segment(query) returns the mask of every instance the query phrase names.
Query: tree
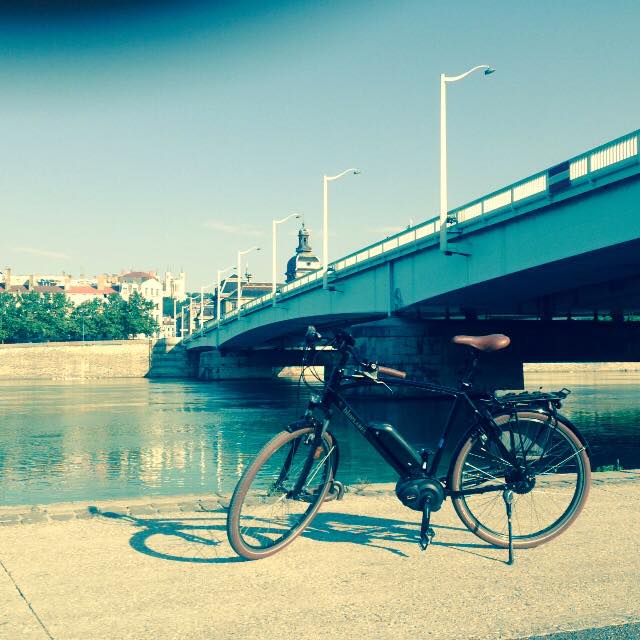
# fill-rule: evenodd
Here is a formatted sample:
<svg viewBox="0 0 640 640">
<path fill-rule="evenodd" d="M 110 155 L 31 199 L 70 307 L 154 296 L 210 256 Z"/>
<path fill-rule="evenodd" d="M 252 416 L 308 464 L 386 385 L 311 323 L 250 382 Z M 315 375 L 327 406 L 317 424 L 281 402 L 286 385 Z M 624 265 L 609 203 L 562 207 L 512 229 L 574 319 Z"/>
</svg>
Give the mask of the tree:
<svg viewBox="0 0 640 640">
<path fill-rule="evenodd" d="M 62 341 L 70 339 L 73 327 L 71 320 L 71 314 L 74 308 L 73 303 L 62 293 L 44 293 L 41 300 L 41 309 L 45 340 L 50 341 Z"/>
<path fill-rule="evenodd" d="M 17 319 L 17 311 L 16 300 L 13 295 L 4 292 L 0 294 L 0 343 L 3 343 L 9 340 L 15 331 Z"/>
<path fill-rule="evenodd" d="M 104 340 L 107 333 L 103 311 L 104 303 L 96 298 L 82 303 L 73 309 L 70 316 L 71 334 L 70 340 Z"/>
<path fill-rule="evenodd" d="M 159 327 L 157 323 L 151 314 L 154 309 L 154 303 L 143 298 L 138 292 L 134 292 L 129 298 L 127 302 L 124 317 L 124 329 L 129 337 L 134 337 L 141 334 L 146 336 L 150 336 L 157 332 Z"/>
<path fill-rule="evenodd" d="M 85 302 L 75 307 L 63 293 L 41 293 L 32 291 L 16 296 L 6 293 L 0 294 L 0 342 L 36 342 L 49 341 L 129 339 L 140 335 L 151 336 L 157 331 L 158 326 L 152 315 L 153 303 L 146 300 L 138 293 L 134 293 L 127 302 L 115 293 L 106 302 L 96 298 Z"/>
<path fill-rule="evenodd" d="M 11 332 L 9 337 L 11 342 L 26 342 L 61 341 L 68 340 L 71 329 L 69 317 L 73 304 L 61 293 L 41 293 L 31 291 L 20 295 L 15 300 L 16 310 L 11 327 Z"/>
</svg>

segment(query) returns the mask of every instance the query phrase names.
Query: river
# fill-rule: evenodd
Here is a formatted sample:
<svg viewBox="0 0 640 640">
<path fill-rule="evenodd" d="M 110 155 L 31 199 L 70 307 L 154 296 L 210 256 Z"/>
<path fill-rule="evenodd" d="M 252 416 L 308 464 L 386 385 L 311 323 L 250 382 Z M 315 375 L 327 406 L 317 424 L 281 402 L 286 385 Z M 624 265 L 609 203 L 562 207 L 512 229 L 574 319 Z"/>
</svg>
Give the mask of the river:
<svg viewBox="0 0 640 640">
<path fill-rule="evenodd" d="M 131 379 L 77 382 L 37 381 L 0 381 L 0 505 L 41 504 L 63 501 L 82 501 L 179 494 L 229 493 L 249 460 L 270 437 L 298 415 L 308 393 L 289 380 L 215 383 Z M 582 430 L 591 445 L 593 467 L 619 462 L 625 468 L 640 468 L 640 377 L 636 374 L 535 374 L 527 375 L 527 388 L 557 389 L 568 385 L 573 391 L 562 410 Z M 356 431 L 340 424 L 335 427 L 342 451 L 338 478 L 346 482 L 378 482 L 394 480 L 395 476 Z M 391 421 L 411 440 L 431 447 L 438 436 L 438 426 L 413 402 L 390 403 L 385 399 L 358 403 L 365 417 Z"/>
</svg>

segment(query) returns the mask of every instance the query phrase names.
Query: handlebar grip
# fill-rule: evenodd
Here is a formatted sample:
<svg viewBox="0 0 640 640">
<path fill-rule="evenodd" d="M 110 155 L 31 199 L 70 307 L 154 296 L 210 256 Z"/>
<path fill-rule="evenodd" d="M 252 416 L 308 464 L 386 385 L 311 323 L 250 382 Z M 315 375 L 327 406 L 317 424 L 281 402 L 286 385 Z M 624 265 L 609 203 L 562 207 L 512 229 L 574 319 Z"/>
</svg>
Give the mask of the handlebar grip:
<svg viewBox="0 0 640 640">
<path fill-rule="evenodd" d="M 378 371 L 379 373 L 390 377 L 394 377 L 404 379 L 407 377 L 407 372 L 399 370 L 384 366 L 378 365 Z"/>
</svg>

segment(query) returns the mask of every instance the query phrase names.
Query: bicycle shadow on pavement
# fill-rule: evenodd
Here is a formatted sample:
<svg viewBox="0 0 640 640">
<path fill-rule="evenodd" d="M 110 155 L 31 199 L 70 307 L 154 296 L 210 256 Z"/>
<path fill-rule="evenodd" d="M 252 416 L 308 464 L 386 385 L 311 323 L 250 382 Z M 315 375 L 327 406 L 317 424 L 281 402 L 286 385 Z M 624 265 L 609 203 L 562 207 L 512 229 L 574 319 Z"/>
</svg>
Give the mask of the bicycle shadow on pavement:
<svg viewBox="0 0 640 640">
<path fill-rule="evenodd" d="M 226 543 L 226 511 L 222 509 L 218 510 L 207 510 L 208 517 L 164 518 L 145 518 L 109 511 L 102 511 L 90 506 L 89 511 L 95 515 L 129 524 L 141 528 L 130 537 L 129 544 L 136 551 L 155 558 L 179 562 L 207 564 L 223 564 L 243 561 L 231 551 Z"/>
<path fill-rule="evenodd" d="M 320 512 L 301 536 L 322 542 L 344 542 L 377 548 L 404 557 L 409 557 L 403 550 L 388 544 L 418 544 L 420 527 L 420 522 L 403 521 L 392 519 L 332 512 Z M 477 549 L 497 550 L 494 546 L 484 543 L 448 542 L 441 541 L 436 539 L 430 544 L 478 556 L 487 560 L 503 562 L 495 557 L 470 550 Z M 431 524 L 437 535 L 447 530 L 468 533 L 466 528 Z"/>
<path fill-rule="evenodd" d="M 177 562 L 207 564 L 225 564 L 245 561 L 232 552 L 226 540 L 226 509 L 202 511 L 207 517 L 163 518 L 146 518 L 89 507 L 92 514 L 140 528 L 130 537 L 129 544 L 134 550 L 154 558 Z M 301 536 L 319 542 L 341 542 L 375 548 L 402 557 L 410 556 L 396 545 L 412 544 L 417 546 L 419 533 L 419 523 L 410 521 L 334 512 L 320 512 Z M 487 560 L 503 562 L 499 559 L 471 549 L 497 549 L 487 544 L 440 541 L 436 539 L 431 545 L 450 548 L 454 550 L 475 555 Z M 464 528 L 433 524 L 436 534 L 446 531 L 467 532 Z"/>
</svg>

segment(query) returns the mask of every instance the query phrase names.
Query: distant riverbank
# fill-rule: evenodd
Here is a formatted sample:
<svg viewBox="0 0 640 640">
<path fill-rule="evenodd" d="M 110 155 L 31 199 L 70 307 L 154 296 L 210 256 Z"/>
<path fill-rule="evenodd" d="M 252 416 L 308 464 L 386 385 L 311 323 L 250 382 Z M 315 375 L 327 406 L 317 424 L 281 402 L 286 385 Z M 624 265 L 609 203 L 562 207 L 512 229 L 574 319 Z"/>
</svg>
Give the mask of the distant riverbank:
<svg viewBox="0 0 640 640">
<path fill-rule="evenodd" d="M 597 362 L 595 363 L 524 363 L 524 370 L 525 375 L 533 373 L 543 373 L 547 374 L 554 373 L 592 373 L 596 372 L 619 373 L 629 372 L 630 373 L 640 373 L 640 362 Z"/>
<path fill-rule="evenodd" d="M 177 339 L 145 339 L 128 340 L 0 344 L 0 380 L 90 380 L 155 377 L 188 377 L 187 355 Z"/>
<path fill-rule="evenodd" d="M 196 371 L 191 369 L 187 354 L 179 339 L 145 339 L 131 340 L 9 344 L 0 344 L 0 380 L 92 380 L 126 378 L 188 378 Z M 595 363 L 528 363 L 524 365 L 524 374 L 593 374 L 640 373 L 640 362 L 599 362 Z M 297 377 L 300 371 L 299 367 L 287 367 L 278 373 L 280 377 Z"/>
</svg>

